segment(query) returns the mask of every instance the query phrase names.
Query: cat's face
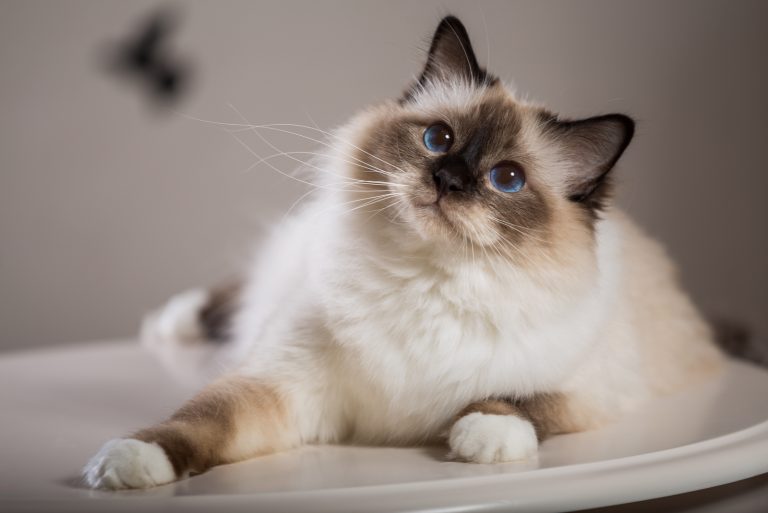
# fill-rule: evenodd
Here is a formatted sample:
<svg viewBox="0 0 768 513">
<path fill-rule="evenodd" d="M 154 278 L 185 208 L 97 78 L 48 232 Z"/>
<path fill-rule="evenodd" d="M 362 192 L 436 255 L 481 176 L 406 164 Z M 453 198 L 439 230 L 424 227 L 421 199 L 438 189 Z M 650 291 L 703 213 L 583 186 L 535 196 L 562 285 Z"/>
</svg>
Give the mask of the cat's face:
<svg viewBox="0 0 768 513">
<path fill-rule="evenodd" d="M 457 19 L 449 17 L 442 21 L 435 34 L 426 67 L 419 79 L 399 102 L 386 104 L 365 114 L 358 128 L 356 157 L 366 164 L 355 168 L 355 178 L 368 180 L 373 191 L 386 190 L 393 205 L 387 214 L 406 224 L 426 239 L 463 241 L 499 251 L 533 242 L 545 245 L 559 230 L 590 229 L 607 191 L 606 176 L 632 138 L 633 122 L 624 115 L 610 115 L 579 121 L 561 121 L 545 109 L 519 102 L 501 83 L 478 66 L 465 30 Z"/>
</svg>

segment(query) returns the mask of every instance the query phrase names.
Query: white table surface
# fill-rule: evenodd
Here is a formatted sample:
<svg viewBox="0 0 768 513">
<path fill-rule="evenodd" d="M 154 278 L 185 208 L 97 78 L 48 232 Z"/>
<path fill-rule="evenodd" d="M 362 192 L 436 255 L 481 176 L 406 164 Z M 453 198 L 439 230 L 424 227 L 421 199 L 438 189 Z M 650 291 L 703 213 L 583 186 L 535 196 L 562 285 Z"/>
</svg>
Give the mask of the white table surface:
<svg viewBox="0 0 768 513">
<path fill-rule="evenodd" d="M 729 483 L 768 472 L 768 371 L 746 364 L 732 361 L 723 377 L 677 395 L 658 400 L 603 430 L 556 437 L 543 443 L 538 461 L 493 465 L 479 465 L 444 461 L 445 448 L 309 447 L 221 467 L 184 481 L 146 491 L 105 492 L 83 489 L 78 483 L 79 469 L 104 441 L 163 419 L 194 391 L 175 382 L 134 342 L 107 342 L 0 355 L 0 511 L 330 511 L 552 511 L 606 506 L 677 494 Z"/>
</svg>

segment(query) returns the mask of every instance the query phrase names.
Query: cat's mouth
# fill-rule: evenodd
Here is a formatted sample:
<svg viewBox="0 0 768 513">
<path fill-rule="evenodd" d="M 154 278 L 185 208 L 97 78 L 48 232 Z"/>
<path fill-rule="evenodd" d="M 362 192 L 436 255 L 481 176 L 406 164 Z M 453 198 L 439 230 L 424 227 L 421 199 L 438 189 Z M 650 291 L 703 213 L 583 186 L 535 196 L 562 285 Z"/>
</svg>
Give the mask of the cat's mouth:
<svg viewBox="0 0 768 513">
<path fill-rule="evenodd" d="M 439 199 L 432 201 L 428 201 L 416 202 L 415 204 L 418 209 L 425 212 L 440 216 L 445 218 L 446 214 L 443 208 L 442 203 Z"/>
<path fill-rule="evenodd" d="M 469 241 L 482 246 L 495 243 L 498 237 L 496 232 L 485 225 L 477 222 L 479 214 L 476 208 L 472 208 L 465 205 L 458 205 L 444 198 L 426 198 L 422 197 L 414 200 L 411 204 L 421 229 L 429 238 Z"/>
<path fill-rule="evenodd" d="M 417 202 L 415 205 L 418 211 L 432 222 L 440 223 L 447 226 L 452 232 L 461 233 L 458 224 L 451 219 L 450 209 L 445 207 L 445 203 L 439 198 L 432 201 Z"/>
</svg>

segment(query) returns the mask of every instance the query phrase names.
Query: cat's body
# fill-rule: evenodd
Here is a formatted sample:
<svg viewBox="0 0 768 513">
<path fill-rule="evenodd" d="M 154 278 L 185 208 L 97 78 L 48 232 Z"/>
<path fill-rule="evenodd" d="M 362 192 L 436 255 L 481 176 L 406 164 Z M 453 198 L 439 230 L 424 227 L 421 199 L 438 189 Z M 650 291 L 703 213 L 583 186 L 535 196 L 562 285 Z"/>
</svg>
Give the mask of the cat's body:
<svg viewBox="0 0 768 513">
<path fill-rule="evenodd" d="M 447 436 L 453 455 L 469 461 L 504 461 L 533 455 L 538 437 L 596 427 L 654 395 L 679 388 L 716 371 L 721 361 L 709 329 L 678 286 L 673 268 L 663 250 L 614 207 L 604 206 L 604 179 L 633 135 L 631 121 L 619 115 L 562 123 L 542 109 L 521 103 L 476 65 L 463 26 L 450 17 L 438 29 L 425 73 L 405 98 L 364 111 L 338 132 L 325 160 L 315 163 L 323 182 L 316 199 L 276 230 L 236 293 L 229 340 L 218 352 L 228 352 L 233 368 L 165 423 L 134 434 L 135 439 L 111 441 L 89 464 L 85 473 L 90 485 L 114 488 L 151 486 L 225 462 L 308 443 L 351 442 L 398 444 L 436 442 Z M 213 300 L 205 292 L 187 294 L 150 320 L 145 328 L 146 338 L 172 361 L 191 344 L 205 346 L 203 309 Z M 436 125 L 445 148 L 427 137 Z M 430 151 L 422 155 L 415 142 L 422 134 Z M 515 135 L 496 138 L 485 126 Z M 435 171 L 420 171 L 437 158 Z M 474 168 L 497 173 L 492 180 Z M 523 185 L 508 180 L 527 176 Z M 462 152 L 452 155 L 453 142 Z"/>
</svg>

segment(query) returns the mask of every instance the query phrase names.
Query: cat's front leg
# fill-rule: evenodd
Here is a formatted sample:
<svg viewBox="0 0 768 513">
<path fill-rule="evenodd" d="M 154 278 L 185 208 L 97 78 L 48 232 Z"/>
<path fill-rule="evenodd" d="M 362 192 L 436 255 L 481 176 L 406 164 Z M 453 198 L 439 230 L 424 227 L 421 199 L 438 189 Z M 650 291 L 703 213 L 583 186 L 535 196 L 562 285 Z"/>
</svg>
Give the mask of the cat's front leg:
<svg viewBox="0 0 768 513">
<path fill-rule="evenodd" d="M 458 414 L 449 432 L 450 457 L 468 462 L 483 463 L 495 463 L 527 459 L 536 456 L 539 442 L 553 434 L 571 431 L 575 429 L 569 412 L 566 397 L 561 394 L 541 394 L 522 400 L 489 399 L 471 404 Z"/>
<path fill-rule="evenodd" d="M 286 399 L 273 385 L 240 375 L 230 375 L 212 383 L 164 422 L 152 427 L 140 430 L 127 438 L 111 440 L 89 461 L 84 470 L 84 478 L 89 487 L 110 489 L 145 488 L 167 483 L 194 474 L 202 472 L 216 465 L 238 461 L 257 455 L 285 449 L 298 445 L 300 438 L 291 417 Z"/>
</svg>

